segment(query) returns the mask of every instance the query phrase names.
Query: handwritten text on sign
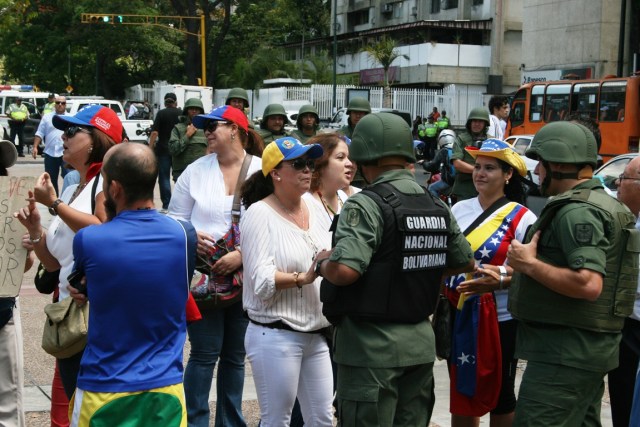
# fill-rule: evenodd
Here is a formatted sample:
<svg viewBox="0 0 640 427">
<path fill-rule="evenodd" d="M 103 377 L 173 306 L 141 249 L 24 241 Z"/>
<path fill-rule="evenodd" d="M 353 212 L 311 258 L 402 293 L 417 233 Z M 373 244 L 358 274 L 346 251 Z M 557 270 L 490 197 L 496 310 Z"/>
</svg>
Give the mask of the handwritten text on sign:
<svg viewBox="0 0 640 427">
<path fill-rule="evenodd" d="M 0 217 L 1 221 L 0 232 L 0 297 L 13 297 L 18 295 L 22 281 L 27 251 L 22 246 L 22 237 L 26 230 L 12 214 L 27 204 L 28 191 L 34 187 L 35 179 L 31 177 L 15 177 L 0 177 Z"/>
</svg>

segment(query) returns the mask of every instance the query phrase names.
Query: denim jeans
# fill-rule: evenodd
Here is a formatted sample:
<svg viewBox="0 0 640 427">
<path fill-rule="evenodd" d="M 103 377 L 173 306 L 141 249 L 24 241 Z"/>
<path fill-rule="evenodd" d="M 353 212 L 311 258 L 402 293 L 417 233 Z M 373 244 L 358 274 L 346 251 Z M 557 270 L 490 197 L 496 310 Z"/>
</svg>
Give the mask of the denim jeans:
<svg viewBox="0 0 640 427">
<path fill-rule="evenodd" d="M 168 209 L 169 204 L 171 197 L 171 184 L 170 184 L 172 160 L 170 155 L 157 155 L 158 169 L 158 181 L 160 192 L 160 196 L 162 203 L 162 209 Z"/>
<path fill-rule="evenodd" d="M 61 194 L 58 188 L 58 178 L 60 174 L 63 178 L 69 170 L 64 167 L 64 162 L 62 156 L 58 157 L 54 157 L 44 153 L 44 165 L 45 171 L 50 175 L 52 183 L 57 195 Z"/>
<path fill-rule="evenodd" d="M 238 302 L 224 309 L 202 311 L 203 319 L 188 325 L 188 334 L 191 345 L 191 350 L 184 377 L 184 383 L 189 427 L 208 427 L 210 414 L 208 401 L 216 362 L 220 360 L 217 375 L 217 394 L 215 426 L 246 427 L 241 408 L 244 382 L 245 362 L 245 354 L 244 341 L 248 320 L 244 315 L 242 303 Z"/>
</svg>

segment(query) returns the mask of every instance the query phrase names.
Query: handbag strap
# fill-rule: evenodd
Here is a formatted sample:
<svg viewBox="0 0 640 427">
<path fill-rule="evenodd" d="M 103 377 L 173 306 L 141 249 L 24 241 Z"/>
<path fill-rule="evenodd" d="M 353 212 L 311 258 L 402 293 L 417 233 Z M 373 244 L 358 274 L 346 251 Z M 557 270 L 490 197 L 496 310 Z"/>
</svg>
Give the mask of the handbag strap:
<svg viewBox="0 0 640 427">
<path fill-rule="evenodd" d="M 479 225 L 494 212 L 501 207 L 507 204 L 510 201 L 504 196 L 497 200 L 479 215 L 467 229 L 463 233 L 465 237 L 469 234 Z"/>
<path fill-rule="evenodd" d="M 235 189 L 234 196 L 231 213 L 232 215 L 232 224 L 238 224 L 240 219 L 241 213 L 241 206 L 240 199 L 241 189 L 242 185 L 246 178 L 247 172 L 248 174 L 248 169 L 253 157 L 251 154 L 246 154 L 239 174 Z"/>
</svg>

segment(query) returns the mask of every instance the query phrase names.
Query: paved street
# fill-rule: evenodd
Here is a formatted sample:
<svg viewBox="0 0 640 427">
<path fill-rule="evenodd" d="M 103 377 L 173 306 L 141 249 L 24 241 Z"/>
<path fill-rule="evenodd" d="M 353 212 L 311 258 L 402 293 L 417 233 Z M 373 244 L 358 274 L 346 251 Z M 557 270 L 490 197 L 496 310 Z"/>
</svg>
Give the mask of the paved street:
<svg viewBox="0 0 640 427">
<path fill-rule="evenodd" d="M 50 405 L 49 397 L 51 380 L 53 375 L 54 359 L 41 349 L 40 343 L 44 318 L 43 308 L 50 300 L 50 296 L 39 294 L 33 284 L 35 267 L 25 274 L 20 295 L 21 316 L 24 337 L 25 409 L 27 413 L 27 426 L 34 427 L 42 427 L 47 426 L 48 412 Z M 437 399 L 432 421 L 432 427 L 444 427 L 450 424 L 450 418 L 448 410 L 448 376 L 445 362 L 439 361 L 435 365 L 436 392 Z M 250 368 L 247 363 L 243 410 L 249 426 L 256 426 L 259 416 L 257 409 L 256 395 Z M 43 170 L 43 163 L 41 158 L 34 161 L 31 157 L 19 158 L 19 163 L 10 169 L 10 174 L 17 176 L 38 176 Z M 608 401 L 608 393 L 603 400 L 602 413 L 602 422 L 605 427 L 611 427 L 610 409 Z M 156 187 L 156 206 L 160 207 L 159 193 Z M 481 425 L 489 425 L 488 416 L 484 416 Z M 215 401 L 215 387 L 210 394 L 210 400 Z M 45 209 L 41 209 L 44 218 L 49 216 Z M 522 365 L 518 371 L 518 384 L 522 371 Z M 185 355 L 188 355 L 188 342 L 185 346 Z M 424 178 L 417 178 L 422 183 Z"/>
</svg>

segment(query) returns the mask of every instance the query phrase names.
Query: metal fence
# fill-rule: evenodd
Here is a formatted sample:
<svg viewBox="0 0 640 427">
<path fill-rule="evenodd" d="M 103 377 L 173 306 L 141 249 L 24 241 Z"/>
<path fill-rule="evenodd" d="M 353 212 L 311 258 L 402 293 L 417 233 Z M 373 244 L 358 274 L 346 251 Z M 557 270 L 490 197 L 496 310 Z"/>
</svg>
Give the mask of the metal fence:
<svg viewBox="0 0 640 427">
<path fill-rule="evenodd" d="M 421 116 L 425 117 L 430 114 L 434 105 L 439 111 L 446 110 L 452 125 L 463 126 L 469 111 L 473 108 L 484 105 L 483 92 L 475 89 L 470 89 L 466 86 L 458 87 L 454 85 L 449 85 L 441 90 L 417 89 L 391 89 L 391 108 L 410 112 L 411 117 Z M 333 85 L 314 85 L 310 87 L 283 87 L 284 93 L 283 99 L 288 101 L 299 100 L 310 101 L 318 110 L 321 119 L 328 119 L 332 116 L 333 108 Z M 337 109 L 346 107 L 346 99 L 347 89 L 369 90 L 369 100 L 372 108 L 383 108 L 383 87 L 363 87 L 343 85 L 336 86 Z"/>
</svg>

